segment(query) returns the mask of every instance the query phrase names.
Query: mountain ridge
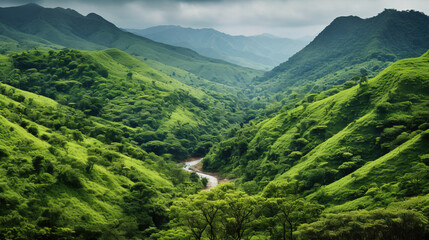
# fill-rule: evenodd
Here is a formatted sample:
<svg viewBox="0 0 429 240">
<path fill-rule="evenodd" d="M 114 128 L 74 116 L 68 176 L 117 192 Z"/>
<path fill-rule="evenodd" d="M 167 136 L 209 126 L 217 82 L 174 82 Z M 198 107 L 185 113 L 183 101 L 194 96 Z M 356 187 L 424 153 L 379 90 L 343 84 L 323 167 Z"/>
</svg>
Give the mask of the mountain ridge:
<svg viewBox="0 0 429 240">
<path fill-rule="evenodd" d="M 260 74 L 260 71 L 255 70 L 234 65 L 221 60 L 204 57 L 192 50 L 184 48 L 158 43 L 146 38 L 122 31 L 113 24 L 93 14 L 89 14 L 84 16 L 73 10 L 60 8 L 44 8 L 34 4 L 15 7 L 4 8 L 0 8 L 0 23 L 7 25 L 15 30 L 25 34 L 31 39 L 30 35 L 38 37 L 52 43 L 66 47 L 84 50 L 98 50 L 106 48 L 117 48 L 139 57 L 142 62 L 146 58 L 160 62 L 173 67 L 181 68 L 189 72 L 211 81 L 233 86 L 244 86 L 254 77 Z M 16 41 L 21 42 L 25 39 L 14 39 Z"/>
<path fill-rule="evenodd" d="M 146 29 L 125 29 L 141 36 L 147 37 L 153 40 L 169 44 L 190 48 L 206 56 L 223 59 L 230 62 L 251 67 L 257 67 L 266 69 L 274 66 L 286 59 L 305 45 L 306 41 L 275 37 L 269 37 L 261 35 L 255 36 L 233 36 L 216 30 L 211 28 L 205 28 L 197 29 L 175 25 L 163 25 L 151 27 Z"/>
<path fill-rule="evenodd" d="M 429 102 L 428 68 L 429 50 L 422 57 L 399 60 L 373 78 L 354 87 L 342 86 L 339 92 L 330 96 L 322 93 L 311 100 L 302 101 L 298 106 L 259 123 L 250 125 L 238 130 L 229 138 L 215 146 L 204 159 L 204 167 L 210 171 L 222 170 L 229 177 L 240 176 L 239 182 L 246 191 L 253 192 L 258 185 L 260 190 L 267 191 L 271 184 L 285 184 L 292 194 L 300 194 L 332 208 L 328 211 L 352 210 L 375 207 L 386 207 L 389 203 L 401 200 L 401 196 L 415 196 L 426 195 L 429 190 L 428 184 L 412 185 L 406 177 L 402 178 L 397 176 L 418 176 L 420 170 L 429 171 L 425 157 L 429 152 L 425 146 L 429 140 L 428 129 L 429 113 L 427 109 Z M 372 187 L 376 187 L 380 196 L 385 194 L 386 200 L 382 203 L 373 198 L 369 198 L 366 191 Z M 382 190 L 384 184 L 391 187 Z M 407 186 L 412 186 L 414 190 L 409 190 Z M 429 177 L 423 173 L 423 179 Z"/>
<path fill-rule="evenodd" d="M 319 92 L 337 84 L 336 81 L 342 80 L 340 84 L 362 74 L 361 69 L 369 76 L 373 76 L 396 60 L 409 57 L 416 57 L 425 53 L 429 47 L 429 17 L 423 13 L 415 11 L 398 11 L 389 9 L 371 18 L 364 19 L 355 16 L 339 17 L 334 20 L 308 45 L 285 62 L 277 66 L 255 82 L 255 87 L 266 89 L 260 93 L 277 93 L 287 91 L 295 91 L 301 94 L 308 94 L 313 92 L 304 89 L 305 85 L 314 85 L 310 90 Z"/>
</svg>

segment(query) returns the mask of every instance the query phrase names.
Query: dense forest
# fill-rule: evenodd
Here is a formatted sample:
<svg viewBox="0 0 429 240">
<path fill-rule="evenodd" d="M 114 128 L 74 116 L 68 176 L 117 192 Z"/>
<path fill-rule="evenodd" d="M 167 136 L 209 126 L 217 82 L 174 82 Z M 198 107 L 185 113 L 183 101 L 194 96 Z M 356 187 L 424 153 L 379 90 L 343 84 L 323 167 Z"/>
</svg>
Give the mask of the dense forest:
<svg viewBox="0 0 429 240">
<path fill-rule="evenodd" d="M 387 10 L 372 18 L 340 17 L 327 26 L 309 45 L 273 70 L 265 72 L 202 56 L 188 49 L 161 44 L 123 31 L 96 14 L 82 15 L 71 9 L 48 8 L 31 4 L 18 7 L 0 8 L 0 239 L 261 239 L 381 239 L 428 239 L 429 232 L 429 17 L 420 12 Z M 204 157 L 201 168 L 228 182 L 206 191 L 207 179 L 201 179 L 197 173 L 184 171 L 180 162 L 191 157 Z"/>
</svg>

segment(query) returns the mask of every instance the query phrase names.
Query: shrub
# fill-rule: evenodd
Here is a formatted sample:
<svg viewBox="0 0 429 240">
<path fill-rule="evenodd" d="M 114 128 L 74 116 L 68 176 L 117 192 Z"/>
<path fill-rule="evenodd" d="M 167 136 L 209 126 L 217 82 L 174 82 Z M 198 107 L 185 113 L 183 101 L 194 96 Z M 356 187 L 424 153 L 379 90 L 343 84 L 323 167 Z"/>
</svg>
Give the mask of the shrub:
<svg viewBox="0 0 429 240">
<path fill-rule="evenodd" d="M 429 129 L 429 123 L 424 123 L 418 126 L 420 127 L 417 127 L 421 130 L 425 130 Z"/>
<path fill-rule="evenodd" d="M 30 126 L 27 130 L 28 132 L 37 137 L 39 132 L 38 133 L 38 128 L 35 126 Z"/>
<path fill-rule="evenodd" d="M 201 180 L 205 188 L 206 186 L 207 188 L 208 179 L 206 178 L 202 178 L 202 180 Z"/>
<path fill-rule="evenodd" d="M 422 214 L 408 210 L 402 210 L 394 211 L 387 209 L 370 211 L 362 210 L 336 214 L 329 214 L 315 222 L 301 225 L 296 233 L 298 239 L 313 240 L 311 239 L 323 240 L 327 239 L 331 240 L 350 239 L 371 239 L 375 240 L 394 239 L 424 239 L 428 235 L 426 228 L 428 221 Z"/>
<path fill-rule="evenodd" d="M 377 112 L 381 114 L 385 114 L 389 113 L 392 109 L 392 104 L 388 102 L 383 102 L 385 103 L 381 103 L 376 106 L 376 108 Z"/>
<path fill-rule="evenodd" d="M 429 166 L 429 154 L 423 154 L 425 155 L 421 155 L 420 158 L 423 163 L 428 166 Z"/>
<path fill-rule="evenodd" d="M 58 180 L 64 184 L 74 188 L 79 188 L 83 187 L 83 185 L 80 179 L 80 177 L 77 171 L 71 168 L 70 166 L 66 165 L 61 165 L 59 170 L 58 179 Z"/>
<path fill-rule="evenodd" d="M 96 162 L 97 163 L 99 161 L 98 157 L 94 156 L 89 156 L 87 160 L 87 164 L 85 168 L 86 172 L 89 172 L 87 173 L 91 172 Z"/>
<path fill-rule="evenodd" d="M 9 153 L 6 149 L 0 148 L 0 160 L 1 158 L 5 158 L 9 157 Z"/>
<path fill-rule="evenodd" d="M 287 156 L 290 158 L 290 159 L 295 161 L 300 159 L 303 155 L 302 152 L 298 151 L 294 151 L 292 152 Z"/>
<path fill-rule="evenodd" d="M 325 134 L 326 130 L 327 130 L 327 126 L 325 125 L 319 125 L 314 127 L 313 127 L 310 132 L 312 135 L 323 136 L 321 135 Z"/>
<path fill-rule="evenodd" d="M 50 139 L 50 137 L 46 134 L 42 134 L 41 136 L 41 140 L 48 142 Z"/>
<path fill-rule="evenodd" d="M 21 120 L 20 126 L 23 128 L 28 128 L 26 127 L 30 124 L 29 123 L 23 120 L 22 122 Z"/>
<path fill-rule="evenodd" d="M 72 136 L 75 141 L 82 141 L 84 140 L 83 135 L 79 130 L 76 130 L 72 131 Z"/>
</svg>

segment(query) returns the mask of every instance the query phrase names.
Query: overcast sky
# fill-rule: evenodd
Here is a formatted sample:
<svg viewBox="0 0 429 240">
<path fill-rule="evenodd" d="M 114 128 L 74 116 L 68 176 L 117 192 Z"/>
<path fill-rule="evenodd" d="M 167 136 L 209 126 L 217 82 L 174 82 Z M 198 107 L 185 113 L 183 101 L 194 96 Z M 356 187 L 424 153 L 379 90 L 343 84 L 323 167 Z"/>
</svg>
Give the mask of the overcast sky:
<svg viewBox="0 0 429 240">
<path fill-rule="evenodd" d="M 392 8 L 400 10 L 415 10 L 423 12 L 428 16 L 429 10 L 429 0 L 31 0 L 0 0 L 0 6 L 10 6 L 33 2 L 46 7 L 55 7 L 72 8 L 85 15 L 92 12 L 97 13 L 121 28 L 135 28 L 140 29 L 158 25 L 178 25 L 196 28 L 213 28 L 234 35 L 254 35 L 266 33 L 284 37 L 297 38 L 307 36 L 315 36 L 336 17 L 353 15 L 365 18 L 374 16 L 386 8 Z"/>
</svg>

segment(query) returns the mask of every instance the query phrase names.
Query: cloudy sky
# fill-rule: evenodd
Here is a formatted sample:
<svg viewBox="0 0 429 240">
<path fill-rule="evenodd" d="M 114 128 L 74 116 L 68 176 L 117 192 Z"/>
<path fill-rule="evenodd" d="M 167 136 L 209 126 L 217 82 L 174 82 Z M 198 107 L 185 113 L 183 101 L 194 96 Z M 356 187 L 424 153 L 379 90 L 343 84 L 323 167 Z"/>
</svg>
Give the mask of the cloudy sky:
<svg viewBox="0 0 429 240">
<path fill-rule="evenodd" d="M 72 8 L 85 15 L 91 12 L 95 12 L 122 28 L 145 28 L 157 25 L 178 25 L 196 28 L 213 28 L 234 35 L 254 35 L 266 33 L 284 37 L 297 38 L 307 36 L 315 36 L 336 17 L 341 16 L 355 15 L 364 18 L 372 17 L 386 8 L 392 8 L 400 10 L 407 10 L 412 9 L 429 14 L 429 0 L 0 0 L 0 6 L 10 6 L 33 2 L 46 7 L 55 7 Z"/>
</svg>

